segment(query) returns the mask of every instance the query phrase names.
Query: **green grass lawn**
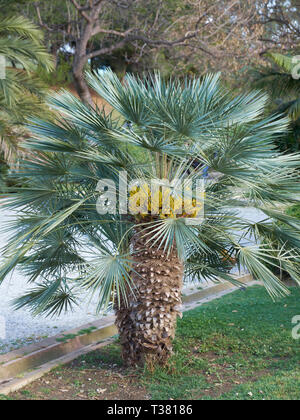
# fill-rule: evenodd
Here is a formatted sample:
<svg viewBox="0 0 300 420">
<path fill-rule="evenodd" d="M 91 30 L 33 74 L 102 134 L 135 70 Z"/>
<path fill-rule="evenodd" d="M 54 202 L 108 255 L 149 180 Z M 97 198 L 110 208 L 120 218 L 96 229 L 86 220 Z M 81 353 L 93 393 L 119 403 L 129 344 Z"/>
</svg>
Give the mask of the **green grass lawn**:
<svg viewBox="0 0 300 420">
<path fill-rule="evenodd" d="M 178 326 L 175 347 L 176 353 L 172 361 L 174 372 L 157 371 L 153 376 L 145 375 L 143 379 L 146 383 L 154 399 L 166 398 L 181 399 L 191 398 L 202 399 L 300 399 L 300 341 L 292 338 L 292 318 L 300 313 L 300 289 L 292 288 L 291 296 L 274 303 L 262 287 L 253 287 L 245 291 L 241 290 L 186 313 Z"/>
<path fill-rule="evenodd" d="M 140 399 L 223 399 L 238 400 L 243 399 L 264 400 L 278 400 L 283 399 L 300 400 L 300 341 L 292 338 L 292 318 L 300 313 L 300 289 L 291 288 L 291 296 L 274 303 L 263 288 L 256 286 L 244 291 L 240 290 L 184 314 L 183 319 L 178 322 L 177 334 L 175 342 L 175 353 L 168 368 L 158 369 L 153 373 L 145 371 L 139 372 L 127 371 L 122 366 L 118 341 L 100 351 L 83 356 L 68 366 L 60 368 L 44 378 L 47 384 L 47 398 L 56 398 L 58 394 L 53 394 L 59 386 L 69 386 L 70 392 L 69 397 L 75 398 L 74 380 L 84 383 L 87 396 L 93 396 L 97 399 L 112 398 L 129 399 L 138 391 Z M 38 386 L 37 382 L 12 397 L 18 399 L 27 399 L 35 395 L 41 398 Z M 93 392 L 91 378 L 87 379 L 87 371 L 90 376 L 94 371 L 96 379 L 94 387 L 100 387 L 105 389 L 104 395 L 99 398 Z M 54 381 L 58 376 L 64 380 L 63 384 L 58 385 Z M 121 389 L 126 389 L 126 394 L 119 394 Z M 119 376 L 123 378 L 122 386 L 118 381 Z M 110 377 L 111 382 L 107 384 L 105 377 Z M 134 380 L 128 380 L 134 375 Z"/>
</svg>

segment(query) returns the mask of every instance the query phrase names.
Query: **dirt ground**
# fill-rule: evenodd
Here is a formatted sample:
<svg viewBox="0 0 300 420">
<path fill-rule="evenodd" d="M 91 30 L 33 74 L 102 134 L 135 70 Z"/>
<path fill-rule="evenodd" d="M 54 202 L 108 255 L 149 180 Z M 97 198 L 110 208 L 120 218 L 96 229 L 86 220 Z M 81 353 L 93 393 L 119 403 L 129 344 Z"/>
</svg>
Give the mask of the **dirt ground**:
<svg viewBox="0 0 300 420">
<path fill-rule="evenodd" d="M 105 361 L 107 352 L 111 346 L 96 352 L 91 353 L 86 357 L 80 358 L 67 365 L 57 369 L 29 385 L 24 389 L 10 395 L 8 399 L 19 400 L 147 400 L 151 399 L 151 395 L 143 383 L 144 376 L 142 371 L 134 370 L 128 370 L 122 366 L 118 357 L 115 357 L 115 363 L 111 364 Z M 214 367 L 217 366 L 218 356 L 212 352 L 207 353 L 199 355 L 202 361 L 206 361 L 210 367 L 209 371 L 203 370 L 196 370 L 191 372 L 191 375 L 199 375 L 199 379 L 204 377 L 207 385 L 200 393 L 196 392 L 190 395 L 190 399 L 201 399 L 205 397 L 215 398 L 231 389 L 236 385 L 240 385 L 250 380 L 255 381 L 268 372 L 264 371 L 258 371 L 250 377 L 243 377 L 228 371 L 228 367 L 225 363 L 218 372 L 214 372 Z M 197 347 L 192 353 L 197 354 Z"/>
<path fill-rule="evenodd" d="M 90 90 L 92 98 L 94 102 L 100 109 L 104 106 L 104 107 L 107 112 L 111 112 L 112 111 L 112 107 L 95 92 L 96 91 Z M 73 84 L 69 84 L 71 85 L 68 85 L 67 90 L 75 96 L 79 97 L 78 96 L 78 95 L 74 85 Z M 60 92 L 58 91 L 62 89 L 59 87 L 54 87 L 50 88 L 56 92 Z"/>
<path fill-rule="evenodd" d="M 16 393 L 10 395 L 10 398 L 17 400 L 109 400 L 145 400 L 149 399 L 145 388 L 137 384 L 137 377 L 135 374 L 124 376 L 122 369 L 104 369 L 100 371 L 96 369 L 86 369 L 79 372 L 75 370 L 70 366 L 62 370 L 54 371 L 37 381 Z"/>
</svg>

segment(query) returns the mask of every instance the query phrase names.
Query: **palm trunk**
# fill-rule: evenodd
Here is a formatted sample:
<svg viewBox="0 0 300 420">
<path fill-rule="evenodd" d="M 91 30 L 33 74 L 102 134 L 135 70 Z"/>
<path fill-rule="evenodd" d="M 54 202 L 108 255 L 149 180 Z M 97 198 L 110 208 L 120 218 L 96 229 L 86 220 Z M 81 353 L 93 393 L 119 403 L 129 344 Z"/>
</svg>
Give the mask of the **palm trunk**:
<svg viewBox="0 0 300 420">
<path fill-rule="evenodd" d="M 127 292 L 128 303 L 122 302 L 119 308 L 116 308 L 116 324 L 119 331 L 122 348 L 122 356 L 126 365 L 133 366 L 146 364 L 150 367 L 166 364 L 172 352 L 172 344 L 175 334 L 177 316 L 181 314 L 180 310 L 183 273 L 183 263 L 179 260 L 175 248 L 167 257 L 161 249 L 146 243 L 146 239 L 138 231 L 132 240 L 133 255 L 135 263 L 132 279 L 136 287 L 135 293 Z"/>
</svg>

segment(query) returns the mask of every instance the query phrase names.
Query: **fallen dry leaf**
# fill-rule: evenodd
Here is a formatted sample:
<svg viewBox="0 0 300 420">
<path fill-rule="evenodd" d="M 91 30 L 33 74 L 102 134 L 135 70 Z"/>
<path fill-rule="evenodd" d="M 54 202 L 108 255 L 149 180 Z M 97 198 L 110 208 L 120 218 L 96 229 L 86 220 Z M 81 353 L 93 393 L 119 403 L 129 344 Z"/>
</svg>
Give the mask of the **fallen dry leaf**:
<svg viewBox="0 0 300 420">
<path fill-rule="evenodd" d="M 108 389 L 97 389 L 97 393 L 102 394 Z"/>
</svg>

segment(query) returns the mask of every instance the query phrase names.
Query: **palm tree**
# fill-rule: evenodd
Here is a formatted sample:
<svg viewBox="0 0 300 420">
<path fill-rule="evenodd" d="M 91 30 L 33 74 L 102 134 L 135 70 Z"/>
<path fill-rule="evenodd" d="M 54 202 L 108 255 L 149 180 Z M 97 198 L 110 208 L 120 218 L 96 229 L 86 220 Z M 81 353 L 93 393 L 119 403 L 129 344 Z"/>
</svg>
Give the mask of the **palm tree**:
<svg viewBox="0 0 300 420">
<path fill-rule="evenodd" d="M 26 160 L 20 165 L 19 174 L 23 182 L 18 191 L 6 199 L 6 208 L 19 210 L 17 220 L 5 228 L 12 231 L 11 238 L 4 249 L 4 259 L 0 272 L 1 280 L 16 267 L 20 267 L 34 286 L 16 301 L 16 307 L 29 307 L 34 314 L 58 314 L 79 303 L 81 290 L 89 290 L 99 296 L 98 311 L 114 308 L 124 361 L 129 365 L 166 363 L 171 355 L 177 317 L 180 313 L 181 295 L 183 281 L 227 280 L 237 283 L 230 272 L 234 264 L 246 267 L 255 278 L 262 280 L 273 299 L 289 292 L 273 273 L 272 267 L 282 266 L 299 284 L 300 230 L 299 220 L 286 215 L 282 209 L 286 203 L 299 202 L 299 155 L 283 155 L 276 151 L 273 142 L 275 137 L 286 131 L 289 121 L 285 118 L 261 118 L 267 99 L 265 95 L 255 92 L 234 97 L 220 86 L 219 75 L 211 75 L 183 83 L 173 80 L 165 81 L 157 74 L 140 79 L 128 74 L 123 84 L 111 70 L 86 75 L 90 86 L 115 109 L 109 116 L 103 110 L 89 106 L 65 91 L 50 98 L 49 103 L 58 115 L 56 123 L 37 119 L 31 128 L 33 136 L 25 146 L 40 156 L 37 161 Z M 192 223 L 203 203 L 189 191 L 190 207 L 181 214 L 174 211 L 180 200 L 180 181 L 197 181 L 206 165 L 219 174 L 205 182 L 205 217 L 202 222 Z M 149 180 L 169 181 L 170 212 L 163 207 L 164 190 L 149 190 Z M 261 209 L 266 219 L 253 223 L 236 211 L 236 207 Z M 124 199 L 129 201 L 129 208 L 143 204 L 141 213 L 125 212 Z M 122 203 L 121 210 L 113 211 L 115 195 L 118 207 Z M 202 164 L 194 170 L 193 163 L 195 159 Z M 150 211 L 149 203 L 156 206 L 157 213 Z M 127 190 L 125 172 L 129 183 L 133 183 Z"/>
<path fill-rule="evenodd" d="M 266 66 L 254 71 L 255 86 L 267 90 L 273 102 L 271 109 L 272 112 L 286 115 L 290 118 L 291 122 L 292 133 L 285 133 L 285 135 L 279 142 L 282 149 L 299 150 L 300 146 L 299 139 L 300 141 L 300 82 L 298 78 L 293 77 L 293 71 L 295 68 L 296 64 L 293 58 L 279 53 L 268 53 L 267 56 L 270 60 L 272 66 Z"/>
<path fill-rule="evenodd" d="M 29 21 L 22 17 L 10 17 L 0 21 L 0 53 L 1 57 L 5 58 L 6 65 L 11 67 L 0 70 L 4 73 L 4 77 L 0 78 L 0 149 L 6 162 L 12 162 L 21 152 L 20 141 L 27 137 L 27 130 L 23 129 L 27 118 L 33 115 L 40 116 L 46 113 L 46 109 L 43 103 L 46 90 L 38 78 L 33 75 L 38 65 L 42 66 L 47 70 L 52 70 L 52 60 L 50 56 L 43 45 L 43 33 Z"/>
</svg>

